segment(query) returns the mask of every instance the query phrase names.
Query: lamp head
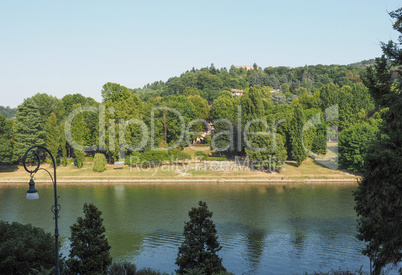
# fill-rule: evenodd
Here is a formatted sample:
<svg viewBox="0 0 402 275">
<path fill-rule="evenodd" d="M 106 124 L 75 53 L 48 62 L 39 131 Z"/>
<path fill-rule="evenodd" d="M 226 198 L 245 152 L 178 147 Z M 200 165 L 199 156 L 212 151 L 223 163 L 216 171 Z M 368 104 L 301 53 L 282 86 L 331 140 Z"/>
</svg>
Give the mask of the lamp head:
<svg viewBox="0 0 402 275">
<path fill-rule="evenodd" d="M 39 196 L 37 190 L 35 188 L 35 183 L 31 177 L 29 184 L 29 189 L 27 191 L 26 199 L 29 200 L 34 200 L 39 199 Z"/>
</svg>

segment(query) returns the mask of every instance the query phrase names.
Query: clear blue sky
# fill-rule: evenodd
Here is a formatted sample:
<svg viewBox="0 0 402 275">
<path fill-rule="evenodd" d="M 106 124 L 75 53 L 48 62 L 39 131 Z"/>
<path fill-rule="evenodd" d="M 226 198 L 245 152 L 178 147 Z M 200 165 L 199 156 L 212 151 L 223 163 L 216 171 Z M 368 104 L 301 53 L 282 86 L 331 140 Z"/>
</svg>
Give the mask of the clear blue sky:
<svg viewBox="0 0 402 275">
<path fill-rule="evenodd" d="M 0 105 L 16 107 L 25 99 L 41 91 L 60 98 L 69 93 L 79 93 L 101 101 L 100 91 L 104 82 L 115 82 L 130 88 L 141 87 L 148 83 L 179 75 L 192 67 L 199 68 L 208 66 L 212 63 L 219 68 L 234 65 L 251 65 L 255 62 L 261 67 L 285 65 L 292 67 L 319 64 L 346 64 L 381 56 L 380 41 L 396 40 L 398 36 L 392 28 L 392 22 L 387 12 L 400 8 L 401 2 L 394 0 L 337 0 L 229 1 L 103 1 L 99 0 L 71 1 L 36 1 L 1 0 L 0 5 Z"/>
</svg>

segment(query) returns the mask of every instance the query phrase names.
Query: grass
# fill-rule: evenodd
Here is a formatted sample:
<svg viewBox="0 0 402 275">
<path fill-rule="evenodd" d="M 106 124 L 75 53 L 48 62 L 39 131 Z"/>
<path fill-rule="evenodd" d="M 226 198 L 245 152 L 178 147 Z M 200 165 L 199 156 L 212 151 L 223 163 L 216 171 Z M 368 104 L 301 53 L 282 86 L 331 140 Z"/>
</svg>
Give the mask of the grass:
<svg viewBox="0 0 402 275">
<path fill-rule="evenodd" d="M 315 160 L 308 157 L 299 168 L 294 161 L 286 161 L 285 168 L 279 173 L 270 173 L 262 171 L 248 169 L 247 167 L 236 165 L 234 161 L 213 161 L 209 160 L 200 162 L 191 162 L 167 164 L 157 167 L 152 168 L 130 167 L 127 165 L 120 169 L 116 169 L 114 165 L 110 164 L 106 166 L 106 171 L 100 173 L 93 171 L 93 161 L 89 158 L 80 170 L 71 163 L 67 167 L 57 166 L 57 179 L 66 181 L 73 180 L 77 181 L 94 180 L 172 180 L 176 179 L 185 180 L 199 180 L 203 179 L 218 180 L 223 179 L 241 180 L 298 181 L 304 182 L 312 180 L 315 181 L 323 180 L 328 181 L 346 181 L 355 182 L 361 175 L 352 173 L 344 170 L 333 170 L 326 167 L 325 160 L 329 163 L 334 164 L 336 160 L 337 147 L 337 143 L 328 143 L 328 151 L 325 157 L 320 157 Z M 0 182 L 13 181 L 26 181 L 30 177 L 22 166 L 12 165 L 0 166 Z M 40 171 L 34 176 L 38 180 L 49 181 L 49 176 L 45 171 Z M 52 164 L 42 164 L 40 168 L 45 168 L 53 174 Z M 193 157 L 196 151 L 189 148 L 183 148 Z M 208 154 L 215 153 L 205 146 L 204 146 Z"/>
<path fill-rule="evenodd" d="M 303 181 L 311 179 L 316 179 L 337 180 L 341 179 L 346 180 L 352 180 L 357 178 L 357 176 L 344 171 L 334 170 L 321 166 L 311 159 L 307 159 L 300 167 L 296 167 L 295 163 L 291 161 L 286 162 L 286 168 L 280 173 L 269 173 L 260 171 L 246 170 L 240 170 L 238 166 L 233 169 L 219 166 L 216 161 L 214 162 L 207 161 L 202 163 L 198 163 L 198 168 L 192 164 L 191 166 L 185 165 L 164 165 L 154 168 L 150 168 L 130 167 L 126 165 L 121 169 L 115 169 L 114 165 L 106 165 L 106 171 L 101 173 L 92 171 L 92 164 L 85 164 L 83 168 L 79 169 L 72 165 L 65 167 L 61 166 L 57 167 L 57 176 L 58 180 L 94 180 L 98 179 L 117 180 L 131 180 L 150 179 L 154 180 L 167 179 L 241 179 L 277 180 L 286 180 Z M 21 180 L 26 181 L 30 177 L 22 166 L 18 166 L 11 168 L 0 166 L 0 181 L 14 181 Z M 50 180 L 48 175 L 45 171 L 40 171 L 34 176 L 38 180 Z M 51 164 L 42 164 L 41 167 L 46 169 L 53 174 Z M 216 170 L 209 170 L 209 165 Z M 232 162 L 223 162 L 227 164 Z"/>
</svg>

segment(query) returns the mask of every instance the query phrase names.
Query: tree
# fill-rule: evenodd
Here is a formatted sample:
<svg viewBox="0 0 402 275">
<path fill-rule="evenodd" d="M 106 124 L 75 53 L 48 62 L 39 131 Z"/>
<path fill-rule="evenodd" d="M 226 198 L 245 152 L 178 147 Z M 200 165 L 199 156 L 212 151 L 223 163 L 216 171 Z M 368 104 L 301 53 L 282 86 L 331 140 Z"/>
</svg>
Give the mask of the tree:
<svg viewBox="0 0 402 275">
<path fill-rule="evenodd" d="M 303 140 L 303 127 L 306 121 L 305 121 L 303 109 L 299 103 L 294 103 L 293 114 L 292 120 L 290 126 L 290 139 L 291 151 L 290 151 L 292 159 L 296 160 L 297 166 L 300 166 L 303 161 L 307 158 L 307 154 L 304 149 L 302 144 Z"/>
<path fill-rule="evenodd" d="M 53 111 L 48 118 L 47 121 L 46 130 L 46 146 L 50 151 L 56 160 L 60 145 L 60 129 L 58 126 L 56 115 Z"/>
<path fill-rule="evenodd" d="M 371 124 L 367 122 L 356 124 L 351 127 L 344 130 L 339 134 L 339 164 L 343 167 L 349 169 L 353 171 L 364 171 L 365 168 L 364 163 L 364 159 L 369 148 L 375 139 L 379 131 L 377 123 Z"/>
<path fill-rule="evenodd" d="M 195 268 L 201 270 L 207 274 L 212 274 L 227 270 L 222 265 L 222 259 L 216 254 L 222 248 L 219 243 L 216 233 L 215 225 L 211 219 L 213 213 L 208 210 L 206 202 L 199 201 L 199 207 L 191 209 L 189 213 L 190 221 L 186 222 L 184 229 L 184 234 L 185 240 L 179 248 L 178 255 L 176 259 L 176 264 L 180 267 L 177 271 L 181 274 L 185 273 L 186 270 Z"/>
<path fill-rule="evenodd" d="M 94 162 L 93 171 L 98 172 L 102 172 L 106 170 L 106 163 L 107 163 L 105 155 L 101 153 L 96 153 L 94 157 Z"/>
<path fill-rule="evenodd" d="M 71 133 L 73 138 L 78 144 L 82 145 L 86 145 L 86 138 L 88 135 L 88 129 L 84 120 L 83 113 L 78 113 L 80 114 L 76 115 L 72 123 L 71 129 Z M 82 168 L 84 162 L 85 156 L 83 151 L 77 148 L 74 148 L 74 153 L 75 157 L 74 161 L 75 165 L 79 168 Z M 81 107 L 82 106 L 78 104 L 73 106 L 74 109 Z"/>
<path fill-rule="evenodd" d="M 44 127 L 38 106 L 32 98 L 26 98 L 22 104 L 18 106 L 16 115 L 15 130 L 15 142 L 14 153 L 17 159 L 21 160 L 25 152 L 30 146 L 38 144 L 39 145 L 44 145 L 45 141 L 45 134 Z M 32 154 L 27 158 L 28 162 L 32 160 Z"/>
<path fill-rule="evenodd" d="M 13 162 L 13 155 L 14 157 L 13 148 L 13 132 L 12 128 L 13 124 L 12 120 L 7 119 L 2 115 L 0 113 L 0 163 L 5 163 L 9 164 Z"/>
<path fill-rule="evenodd" d="M 376 64 L 373 69 L 368 69 L 363 79 L 374 99 L 378 108 L 390 106 L 384 115 L 384 122 L 376 141 L 368 151 L 365 159 L 366 171 L 354 194 L 356 203 L 355 209 L 358 216 L 358 238 L 368 243 L 362 252 L 373 260 L 374 268 L 374 274 L 380 274 L 383 267 L 388 264 L 396 265 L 402 261 L 402 141 L 402 84 L 401 79 L 402 51 L 401 46 L 402 38 L 401 34 L 397 43 L 391 41 L 381 46 L 385 56 L 376 60 Z M 395 30 L 402 34 L 402 8 L 390 13 L 390 16 L 396 20 L 393 26 Z M 393 79 L 388 63 L 398 68 L 398 73 L 393 75 L 397 79 Z"/>
<path fill-rule="evenodd" d="M 80 217 L 76 220 L 78 221 L 70 227 L 71 231 L 71 235 L 70 239 L 71 245 L 67 266 L 70 272 L 82 274 L 107 274 L 108 269 L 112 262 L 112 258 L 110 254 L 110 248 L 111 248 L 105 235 L 105 228 L 103 225 L 103 220 L 101 217 L 101 211 L 93 204 L 88 204 L 84 203 L 84 218 Z"/>
<path fill-rule="evenodd" d="M 38 269 L 42 266 L 47 269 L 54 267 L 55 261 L 54 257 L 55 251 L 54 239 L 50 233 L 46 233 L 43 229 L 35 227 L 29 224 L 25 225 L 15 222 L 9 223 L 0 220 L 0 274 L 30 274 L 33 269 Z"/>
<path fill-rule="evenodd" d="M 260 169 L 271 171 L 279 171 L 284 164 L 287 156 L 287 153 L 284 145 L 283 138 L 280 134 L 270 133 L 263 133 L 265 134 L 254 135 L 249 138 L 249 143 L 251 146 L 247 146 L 245 149 L 247 155 L 251 161 L 256 161 L 260 164 Z"/>
</svg>

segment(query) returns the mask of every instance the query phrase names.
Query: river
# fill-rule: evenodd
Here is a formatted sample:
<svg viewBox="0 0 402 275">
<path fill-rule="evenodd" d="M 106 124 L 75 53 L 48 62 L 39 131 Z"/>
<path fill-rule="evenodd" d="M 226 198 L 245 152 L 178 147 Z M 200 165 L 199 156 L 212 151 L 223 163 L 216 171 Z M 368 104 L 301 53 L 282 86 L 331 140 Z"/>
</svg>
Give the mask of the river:
<svg viewBox="0 0 402 275">
<path fill-rule="evenodd" d="M 83 216 L 82 208 L 84 203 L 94 203 L 102 212 L 107 237 L 112 248 L 111 253 L 114 261 L 127 261 L 134 262 L 138 268 L 148 267 L 170 273 L 176 269 L 175 260 L 179 246 L 183 240 L 182 234 L 185 221 L 189 220 L 188 211 L 201 200 L 206 202 L 213 215 L 222 249 L 219 254 L 223 259 L 223 265 L 231 272 L 238 274 L 302 274 L 306 272 L 320 271 L 325 272 L 339 268 L 353 270 L 358 269 L 362 266 L 363 271 L 369 271 L 369 259 L 361 254 L 363 243 L 356 239 L 356 215 L 354 209 L 353 191 L 355 186 L 338 184 L 280 185 L 217 183 L 184 183 L 186 184 L 110 185 L 58 185 L 61 209 L 59 223 L 62 246 L 61 251 L 67 256 L 69 247 L 67 238 L 70 234 L 70 226 L 75 223 L 78 216 Z M 28 185 L 4 186 L 0 188 L 0 220 L 23 222 L 44 228 L 48 232 L 54 232 L 54 223 L 50 209 L 53 202 L 53 187 L 36 184 L 40 199 L 35 201 L 24 200 Z"/>
</svg>

